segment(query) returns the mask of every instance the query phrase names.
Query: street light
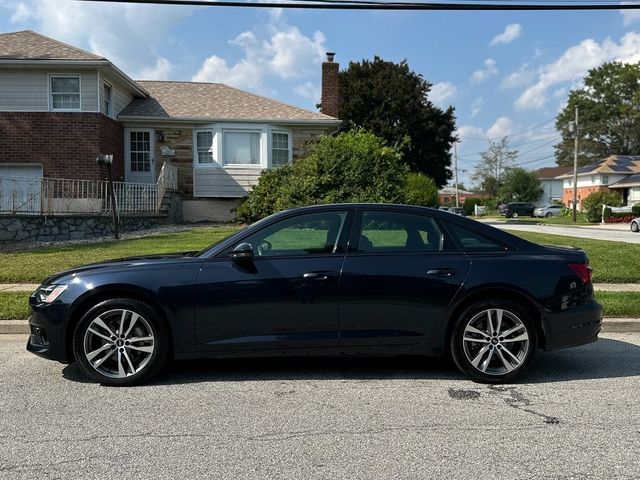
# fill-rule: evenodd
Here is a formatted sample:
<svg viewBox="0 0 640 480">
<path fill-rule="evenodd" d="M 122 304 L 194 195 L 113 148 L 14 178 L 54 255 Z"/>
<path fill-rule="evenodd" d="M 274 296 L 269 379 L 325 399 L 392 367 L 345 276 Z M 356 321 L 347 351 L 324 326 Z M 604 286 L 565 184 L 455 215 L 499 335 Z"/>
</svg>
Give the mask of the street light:
<svg viewBox="0 0 640 480">
<path fill-rule="evenodd" d="M 112 177 L 111 166 L 113 162 L 113 154 L 99 154 L 96 158 L 96 162 L 99 166 L 106 165 L 108 174 L 109 194 L 111 202 L 112 210 L 112 217 L 114 229 L 114 237 L 117 241 L 119 238 L 117 210 L 115 195 Z"/>
</svg>

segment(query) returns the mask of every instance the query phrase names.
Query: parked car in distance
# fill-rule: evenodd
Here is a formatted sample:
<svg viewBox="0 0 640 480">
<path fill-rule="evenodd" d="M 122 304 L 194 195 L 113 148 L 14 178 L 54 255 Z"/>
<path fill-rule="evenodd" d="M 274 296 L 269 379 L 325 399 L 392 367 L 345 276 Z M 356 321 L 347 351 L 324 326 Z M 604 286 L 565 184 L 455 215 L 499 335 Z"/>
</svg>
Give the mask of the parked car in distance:
<svg viewBox="0 0 640 480">
<path fill-rule="evenodd" d="M 465 212 L 463 207 L 451 207 L 447 210 L 451 213 L 458 214 L 456 215 L 466 216 Z"/>
<path fill-rule="evenodd" d="M 558 216 L 565 207 L 562 205 L 555 204 L 551 204 L 546 206 L 535 208 L 533 214 L 534 217 L 539 217 L 548 218 L 554 216 Z"/>
<path fill-rule="evenodd" d="M 434 209 L 407 205 L 337 204 L 294 209 L 274 214 L 198 252 L 153 255 L 110 261 L 79 267 L 48 277 L 30 297 L 30 335 L 26 349 L 45 358 L 66 363 L 75 361 L 87 376 L 103 384 L 122 386 L 149 381 L 168 359 L 322 355 L 450 355 L 460 370 L 476 381 L 494 383 L 511 381 L 526 369 L 538 348 L 552 350 L 596 342 L 602 321 L 602 307 L 594 300 L 589 263 L 584 251 L 571 248 L 541 246 L 485 224 Z"/>
<path fill-rule="evenodd" d="M 524 202 L 513 202 L 506 204 L 501 213 L 508 218 L 517 218 L 520 216 L 533 216 L 535 207 L 532 203 Z"/>
<path fill-rule="evenodd" d="M 640 232 L 640 217 L 636 218 L 635 218 L 631 221 L 630 226 L 632 232 L 636 233 Z"/>
</svg>

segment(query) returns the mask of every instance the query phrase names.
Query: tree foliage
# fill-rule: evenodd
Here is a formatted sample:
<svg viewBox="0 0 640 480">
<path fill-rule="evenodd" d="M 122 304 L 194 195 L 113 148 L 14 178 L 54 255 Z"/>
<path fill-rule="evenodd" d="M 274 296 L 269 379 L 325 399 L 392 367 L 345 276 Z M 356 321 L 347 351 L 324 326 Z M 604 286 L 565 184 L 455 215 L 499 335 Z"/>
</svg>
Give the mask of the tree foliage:
<svg viewBox="0 0 640 480">
<path fill-rule="evenodd" d="M 602 205 L 615 206 L 619 206 L 622 204 L 619 192 L 608 190 L 601 190 L 591 193 L 582 203 L 582 210 L 586 213 L 588 221 L 595 223 L 601 221 L 602 211 Z"/>
<path fill-rule="evenodd" d="M 541 183 L 537 175 L 533 172 L 528 171 L 522 168 L 517 167 L 506 170 L 503 181 L 499 194 L 500 198 L 506 202 L 512 201 L 527 202 L 535 202 L 541 197 L 543 190 Z"/>
<path fill-rule="evenodd" d="M 512 166 L 518 154 L 518 150 L 514 150 L 509 147 L 509 140 L 506 136 L 498 141 L 489 141 L 487 150 L 481 153 L 481 160 L 476 167 L 471 177 L 473 181 L 477 183 L 481 191 L 487 193 L 493 197 L 498 196 L 502 183 L 504 171 Z"/>
<path fill-rule="evenodd" d="M 296 161 L 291 165 L 264 172 L 244 203 L 237 210 L 238 217 L 244 221 L 251 222 L 283 209 L 307 205 L 348 202 L 400 203 L 404 201 L 404 189 L 409 168 L 401 161 L 402 155 L 398 149 L 387 146 L 383 139 L 365 131 L 357 130 L 343 133 L 332 137 L 326 136 L 310 148 L 307 158 Z"/>
<path fill-rule="evenodd" d="M 573 166 L 574 138 L 566 126 L 574 120 L 575 106 L 579 108 L 579 150 L 578 161 L 579 165 L 586 165 L 596 160 L 612 155 L 637 155 L 640 151 L 640 64 L 625 64 L 617 62 L 611 62 L 591 70 L 585 78 L 583 87 L 570 92 L 566 106 L 556 117 L 556 127 L 562 134 L 561 142 L 555 146 L 555 153 L 558 166 Z"/>
<path fill-rule="evenodd" d="M 403 155 L 403 159 L 412 171 L 423 173 L 433 179 L 438 187 L 444 186 L 451 177 L 451 156 L 450 151 L 454 141 L 455 121 L 454 110 L 451 106 L 445 111 L 433 105 L 428 98 L 432 85 L 420 75 L 410 70 L 406 60 L 398 64 L 383 60 L 376 56 L 372 61 L 351 62 L 348 68 L 339 74 L 340 117 L 343 121 L 342 129 L 346 131 L 359 128 L 364 128 L 385 139 L 388 144 L 398 147 Z"/>
<path fill-rule="evenodd" d="M 404 195 L 405 193 L 404 202 L 408 204 L 431 207 L 438 205 L 439 200 L 438 195 L 438 189 L 433 179 L 423 174 L 417 173 L 409 173 L 406 180 Z"/>
</svg>

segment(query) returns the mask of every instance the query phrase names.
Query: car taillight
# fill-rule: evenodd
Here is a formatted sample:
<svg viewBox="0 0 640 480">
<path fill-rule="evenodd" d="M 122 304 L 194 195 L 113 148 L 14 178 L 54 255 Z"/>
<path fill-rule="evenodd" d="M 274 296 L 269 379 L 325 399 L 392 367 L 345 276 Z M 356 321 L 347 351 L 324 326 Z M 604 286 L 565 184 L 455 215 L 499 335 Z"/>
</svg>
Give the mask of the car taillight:
<svg viewBox="0 0 640 480">
<path fill-rule="evenodd" d="M 585 285 L 591 283 L 592 271 L 591 267 L 587 264 L 568 264 L 569 268 L 571 268 L 582 281 Z"/>
</svg>

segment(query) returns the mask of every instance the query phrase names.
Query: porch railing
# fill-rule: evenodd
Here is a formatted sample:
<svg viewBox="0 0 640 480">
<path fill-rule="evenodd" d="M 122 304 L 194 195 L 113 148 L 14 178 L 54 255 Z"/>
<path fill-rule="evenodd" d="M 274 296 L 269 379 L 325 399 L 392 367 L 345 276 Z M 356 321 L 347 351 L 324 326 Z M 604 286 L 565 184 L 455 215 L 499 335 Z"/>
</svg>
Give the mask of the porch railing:
<svg viewBox="0 0 640 480">
<path fill-rule="evenodd" d="M 30 213 L 35 214 L 106 214 L 111 212 L 111 204 L 108 181 L 64 179 L 54 178 L 0 177 L 0 214 Z M 120 182 L 113 182 L 115 198 L 118 214 L 142 213 L 156 213 L 160 210 L 164 193 L 177 189 L 177 167 L 165 162 L 161 170 L 157 183 L 151 184 Z"/>
</svg>

